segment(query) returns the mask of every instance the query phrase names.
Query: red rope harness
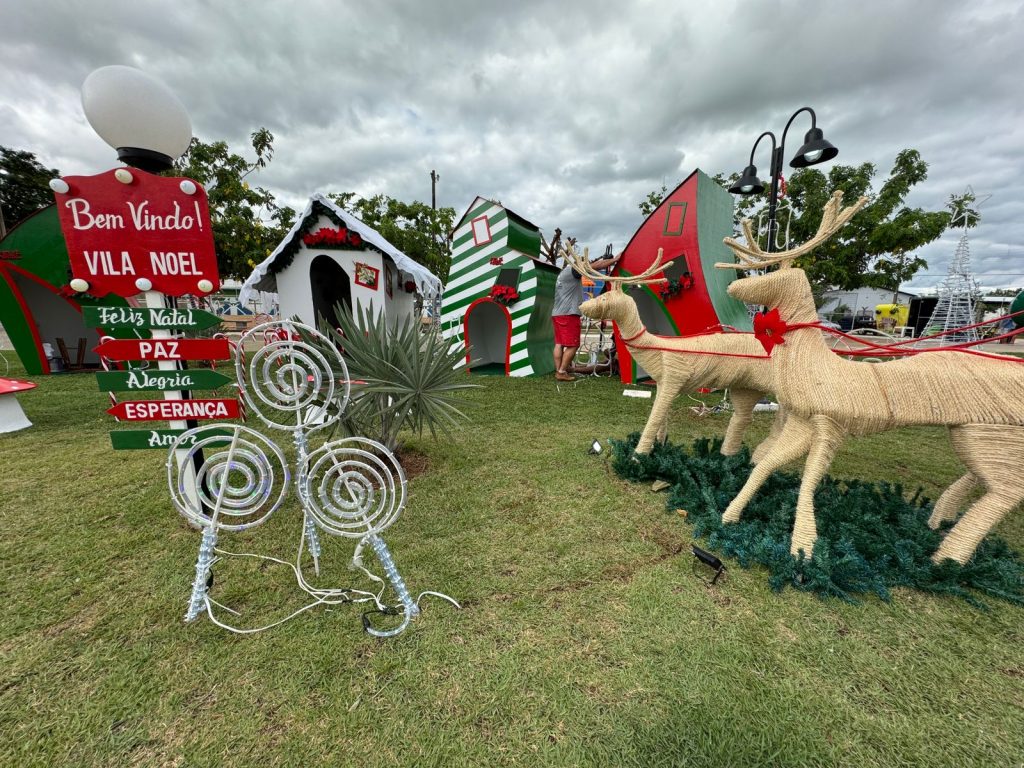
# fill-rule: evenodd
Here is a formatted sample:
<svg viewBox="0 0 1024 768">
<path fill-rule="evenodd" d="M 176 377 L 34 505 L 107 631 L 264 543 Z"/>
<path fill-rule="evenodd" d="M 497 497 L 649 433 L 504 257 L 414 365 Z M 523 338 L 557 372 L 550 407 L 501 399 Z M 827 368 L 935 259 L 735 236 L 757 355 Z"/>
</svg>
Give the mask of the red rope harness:
<svg viewBox="0 0 1024 768">
<path fill-rule="evenodd" d="M 784 335 L 793 329 L 815 328 L 841 338 L 857 343 L 869 349 L 841 350 L 832 349 L 835 354 L 849 356 L 896 357 L 907 357 L 927 352 L 951 351 L 1008 362 L 1024 363 L 1024 359 L 979 351 L 969 348 L 984 343 L 990 343 L 1014 337 L 1024 332 L 1024 327 L 1002 334 L 984 339 L 921 349 L 902 349 L 906 345 L 939 338 L 983 326 L 997 323 L 1024 314 L 1024 310 L 985 321 L 922 337 L 886 344 L 880 344 L 825 326 L 818 322 L 788 324 L 778 318 L 776 310 L 767 332 L 763 327 L 753 333 L 766 347 L 766 355 L 760 355 L 674 348 L 661 346 L 640 345 L 631 343 L 645 333 L 645 329 L 630 337 L 620 339 L 629 349 L 763 360 L 770 359 L 772 347 L 784 342 Z M 721 331 L 709 331 L 685 336 L 668 337 L 650 333 L 652 337 L 665 341 L 716 335 Z M 755 319 L 767 317 L 760 312 Z M 733 331 L 737 333 L 752 333 L 748 331 Z M 755 327 L 760 327 L 761 323 L 755 322 Z"/>
</svg>

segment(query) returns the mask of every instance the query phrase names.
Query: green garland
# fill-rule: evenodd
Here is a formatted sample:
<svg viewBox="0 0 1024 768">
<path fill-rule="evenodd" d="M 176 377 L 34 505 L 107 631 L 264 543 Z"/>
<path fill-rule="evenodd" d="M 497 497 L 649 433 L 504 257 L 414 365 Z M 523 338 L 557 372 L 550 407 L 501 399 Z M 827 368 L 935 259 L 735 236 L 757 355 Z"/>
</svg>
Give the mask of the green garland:
<svg viewBox="0 0 1024 768">
<path fill-rule="evenodd" d="M 769 568 L 769 585 L 777 592 L 787 586 L 856 603 L 855 594 L 873 593 L 889 601 L 892 588 L 900 586 L 960 597 L 977 607 L 984 607 L 976 592 L 1024 606 L 1024 561 L 1002 538 L 990 534 L 979 547 L 973 560 L 963 567 L 949 560 L 936 567 L 930 559 L 944 535 L 927 527 L 932 505 L 920 490 L 907 500 L 900 485 L 824 478 L 815 495 L 816 522 L 819 536 L 812 560 L 796 560 L 788 551 L 800 476 L 780 471 L 772 475 L 747 507 L 740 522 L 723 526 L 719 516 L 747 479 L 750 469 L 748 449 L 730 458 L 719 454 L 721 441 L 697 440 L 688 455 L 681 447 L 658 444 L 648 457 L 633 454 L 640 435 L 634 433 L 625 441 L 612 440 L 612 466 L 621 477 L 641 483 L 661 479 L 672 484 L 667 503 L 669 510 L 685 509 L 695 537 L 707 539 L 707 547 L 748 567 L 757 563 Z"/>
<path fill-rule="evenodd" d="M 320 216 L 326 216 L 337 228 L 347 227 L 344 221 L 332 210 L 318 201 L 314 201 L 309 215 L 303 220 L 300 226 L 285 245 L 279 254 L 269 266 L 268 270 L 269 274 L 276 275 L 290 266 L 297 252 L 303 244 L 302 240 L 304 236 L 310 233 L 319 222 Z M 381 249 L 364 240 L 359 250 L 373 250 L 385 255 Z"/>
</svg>

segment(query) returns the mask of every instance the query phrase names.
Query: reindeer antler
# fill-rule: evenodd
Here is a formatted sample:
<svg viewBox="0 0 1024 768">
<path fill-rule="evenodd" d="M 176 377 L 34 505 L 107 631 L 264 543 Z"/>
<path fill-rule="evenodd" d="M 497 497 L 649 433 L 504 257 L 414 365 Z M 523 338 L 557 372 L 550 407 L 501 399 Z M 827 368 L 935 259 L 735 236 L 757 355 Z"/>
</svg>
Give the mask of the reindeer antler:
<svg viewBox="0 0 1024 768">
<path fill-rule="evenodd" d="M 725 238 L 724 242 L 739 259 L 739 263 L 715 263 L 716 268 L 744 270 L 753 269 L 762 269 L 778 263 L 782 268 L 788 267 L 792 261 L 809 252 L 828 239 L 844 226 L 868 201 L 864 195 L 853 204 L 841 209 L 843 191 L 836 191 L 825 205 L 821 222 L 817 232 L 811 239 L 799 246 L 783 252 L 767 253 L 760 248 L 753 234 L 750 220 L 746 219 L 741 223 L 747 244 L 743 245 L 732 238 Z"/>
<path fill-rule="evenodd" d="M 597 281 L 622 284 L 647 284 L 668 281 L 666 277 L 651 277 L 656 273 L 665 270 L 675 262 L 671 261 L 662 266 L 663 249 L 659 249 L 655 260 L 648 268 L 638 275 L 626 276 L 616 276 L 606 275 L 595 270 L 590 265 L 588 256 L 590 250 L 585 248 L 582 257 L 574 246 L 563 247 L 563 254 L 577 272 Z"/>
</svg>

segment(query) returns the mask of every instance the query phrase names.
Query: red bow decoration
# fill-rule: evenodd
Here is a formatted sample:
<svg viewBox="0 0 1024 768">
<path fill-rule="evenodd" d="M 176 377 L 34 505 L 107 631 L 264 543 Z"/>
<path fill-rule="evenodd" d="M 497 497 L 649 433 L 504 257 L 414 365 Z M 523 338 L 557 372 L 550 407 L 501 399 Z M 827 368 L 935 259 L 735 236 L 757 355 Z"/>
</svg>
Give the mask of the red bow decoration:
<svg viewBox="0 0 1024 768">
<path fill-rule="evenodd" d="M 781 319 L 778 309 L 774 308 L 766 313 L 756 313 L 753 319 L 754 334 L 756 339 L 762 344 L 766 352 L 770 355 L 774 346 L 785 342 L 784 335 L 790 328 L 785 321 Z"/>
</svg>

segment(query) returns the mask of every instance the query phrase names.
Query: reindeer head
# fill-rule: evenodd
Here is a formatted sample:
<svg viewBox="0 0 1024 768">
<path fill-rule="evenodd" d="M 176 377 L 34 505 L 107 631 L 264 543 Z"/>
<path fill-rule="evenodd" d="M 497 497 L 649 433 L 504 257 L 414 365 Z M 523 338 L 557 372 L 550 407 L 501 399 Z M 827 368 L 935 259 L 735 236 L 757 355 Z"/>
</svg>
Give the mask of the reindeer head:
<svg viewBox="0 0 1024 768">
<path fill-rule="evenodd" d="M 581 313 L 586 317 L 597 320 L 612 320 L 621 325 L 629 319 L 637 316 L 636 302 L 621 289 L 622 284 L 635 285 L 666 282 L 666 278 L 655 278 L 651 276 L 658 272 L 667 269 L 673 262 L 662 265 L 663 249 L 659 249 L 656 260 L 638 276 L 612 276 L 599 273 L 590 267 L 587 249 L 581 256 L 576 249 L 571 247 L 562 249 L 566 259 L 576 271 L 596 281 L 603 281 L 610 284 L 610 290 L 594 298 L 583 302 L 580 306 Z"/>
<path fill-rule="evenodd" d="M 733 281 L 727 289 L 729 295 L 747 304 L 759 305 L 778 309 L 783 320 L 790 322 L 812 322 L 817 318 L 811 287 L 803 270 L 797 269 L 780 269 L 765 274 L 741 278 Z"/>
<path fill-rule="evenodd" d="M 811 289 L 803 270 L 791 268 L 792 261 L 810 252 L 840 230 L 866 202 L 867 197 L 861 197 L 851 206 L 841 209 L 842 191 L 836 191 L 824 208 L 821 224 L 815 236 L 802 245 L 783 252 L 767 253 L 760 248 L 753 234 L 750 220 L 744 220 L 742 225 L 747 244 L 743 245 L 732 238 L 725 238 L 724 242 L 740 260 L 735 263 L 717 263 L 716 268 L 744 270 L 763 270 L 778 264 L 779 270 L 732 281 L 728 289 L 729 295 L 743 302 L 778 308 L 783 318 L 788 321 L 813 321 L 816 317 Z"/>
<path fill-rule="evenodd" d="M 612 283 L 609 290 L 591 299 L 584 301 L 580 306 L 580 310 L 583 315 L 594 320 L 613 320 L 621 325 L 626 319 L 636 312 L 636 304 L 632 297 L 622 290 L 618 283 Z"/>
</svg>

